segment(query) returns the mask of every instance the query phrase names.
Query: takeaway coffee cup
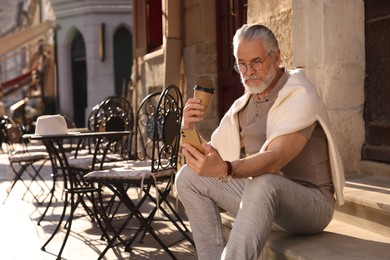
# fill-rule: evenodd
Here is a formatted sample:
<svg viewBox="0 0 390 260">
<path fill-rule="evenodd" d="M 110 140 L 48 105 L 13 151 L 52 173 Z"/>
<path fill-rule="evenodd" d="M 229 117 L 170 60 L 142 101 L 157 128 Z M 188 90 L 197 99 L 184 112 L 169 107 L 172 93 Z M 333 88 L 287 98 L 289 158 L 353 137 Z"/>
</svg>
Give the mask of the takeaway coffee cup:
<svg viewBox="0 0 390 260">
<path fill-rule="evenodd" d="M 209 105 L 211 102 L 213 98 L 215 91 L 215 89 L 213 88 L 209 88 L 197 85 L 194 88 L 194 97 L 197 98 L 201 99 L 201 105 L 202 103 L 205 107 L 205 113 L 207 113 Z"/>
</svg>

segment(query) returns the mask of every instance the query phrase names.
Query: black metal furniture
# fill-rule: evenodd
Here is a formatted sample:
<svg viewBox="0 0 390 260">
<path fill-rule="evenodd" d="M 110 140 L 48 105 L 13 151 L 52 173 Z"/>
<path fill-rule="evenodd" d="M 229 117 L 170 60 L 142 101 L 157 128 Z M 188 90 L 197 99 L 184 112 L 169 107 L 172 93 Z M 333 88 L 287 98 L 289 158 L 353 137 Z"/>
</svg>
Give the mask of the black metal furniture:
<svg viewBox="0 0 390 260">
<path fill-rule="evenodd" d="M 49 209 L 50 208 L 55 197 L 56 189 L 58 181 L 58 179 L 63 177 L 60 167 L 55 168 L 52 164 L 52 171 L 51 175 L 52 179 L 52 186 L 49 193 L 50 198 L 49 199 L 46 204 L 46 207 L 38 221 L 37 223 L 38 227 L 44 219 Z M 81 141 L 72 139 L 68 139 L 70 140 L 66 140 L 66 143 L 62 143 L 62 147 L 64 148 L 64 151 L 69 152 L 75 150 L 81 146 L 79 145 Z M 68 127 L 68 131 L 73 132 L 80 132 L 84 133 L 89 132 L 88 129 L 84 128 L 69 128 L 69 126 L 75 126 L 73 125 L 67 125 Z M 46 145 L 45 147 L 45 151 L 47 151 Z M 79 144 L 73 144 L 77 142 Z"/>
<path fill-rule="evenodd" d="M 104 159 L 112 161 L 122 160 L 129 156 L 132 138 L 132 133 L 134 122 L 134 118 L 132 106 L 125 98 L 118 96 L 111 96 L 106 98 L 93 107 L 88 118 L 88 128 L 84 129 L 73 129 L 74 131 L 91 132 L 126 131 L 131 131 L 127 138 L 122 138 L 112 141 L 108 147 L 105 140 L 99 140 L 102 142 L 98 142 L 89 138 L 69 139 L 69 143 L 78 142 L 69 150 L 68 157 L 68 162 L 73 171 L 83 174 L 93 170 L 95 166 L 102 167 Z M 51 195 L 46 207 L 37 224 L 40 225 L 41 221 L 45 218 L 47 212 L 51 205 L 54 195 L 56 187 L 56 182 L 62 175 L 61 171 L 57 170 L 53 177 L 53 185 L 51 191 Z M 106 154 L 109 158 L 102 158 L 102 154 Z M 100 163 L 100 165 L 95 165 L 95 163 Z M 101 146 L 96 148 L 96 145 Z"/>
<path fill-rule="evenodd" d="M 70 212 L 65 225 L 66 227 L 66 233 L 61 248 L 57 255 L 57 259 L 60 259 L 70 233 L 74 215 L 79 205 L 82 205 L 93 221 L 96 220 L 101 229 L 104 230 L 101 225 L 99 216 L 96 215 L 97 211 L 95 207 L 95 197 L 99 191 L 99 187 L 95 187 L 92 183 L 86 182 L 82 175 L 78 171 L 74 171 L 70 166 L 68 160 L 68 154 L 63 145 L 66 140 L 85 140 L 90 139 L 96 142 L 95 147 L 101 147 L 100 144 L 105 142 L 108 147 L 114 142 L 116 142 L 121 139 L 126 139 L 130 133 L 129 131 L 115 131 L 113 132 L 97 132 L 79 133 L 60 135 L 43 136 L 35 135 L 25 135 L 24 137 L 33 140 L 39 140 L 43 142 L 47 149 L 52 164 L 52 168 L 55 175 L 57 175 L 60 170 L 63 180 L 63 187 L 65 196 L 63 206 L 63 210 L 57 226 L 50 237 L 42 247 L 41 249 L 45 251 L 46 247 L 58 232 L 61 227 L 67 212 Z M 95 149 L 93 154 L 92 165 L 96 165 L 97 159 L 98 149 Z M 106 148 L 102 155 L 103 161 L 108 150 Z M 90 205 L 86 204 L 89 200 Z"/>
<path fill-rule="evenodd" d="M 88 120 L 89 129 L 90 129 L 96 132 L 120 131 L 121 129 L 130 130 L 133 128 L 134 120 L 133 110 L 130 103 L 124 98 L 120 96 L 112 96 L 105 99 L 95 106 Z"/>
<path fill-rule="evenodd" d="M 133 132 L 134 120 L 134 115 L 132 106 L 126 99 L 120 96 L 111 96 L 101 101 L 100 103 L 93 107 L 88 119 L 88 129 L 93 132 L 127 131 Z M 70 157 L 69 164 L 76 170 L 85 171 L 89 171 L 93 170 L 90 168 L 93 156 L 90 151 L 96 150 L 94 148 L 89 146 L 96 143 L 85 143 L 81 138 L 78 146 Z M 119 140 L 110 144 L 110 148 L 103 144 L 103 146 L 112 152 L 108 154 L 115 154 L 115 156 L 111 156 L 111 160 L 122 160 L 130 157 L 132 143 L 132 134 L 130 134 L 128 138 Z M 85 146 L 87 149 L 82 150 Z"/>
<path fill-rule="evenodd" d="M 22 200 L 28 191 L 40 205 L 48 195 L 50 189 L 41 175 L 40 172 L 45 163 L 49 158 L 47 152 L 40 147 L 29 146 L 23 141 L 22 136 L 23 135 L 22 126 L 11 118 L 3 115 L 0 119 L 0 134 L 2 141 L 6 144 L 9 162 L 14 175 L 13 182 L 7 190 L 7 195 L 3 202 L 5 203 L 16 183 L 21 182 L 27 188 L 22 198 Z M 32 191 L 32 184 L 36 184 L 40 191 L 36 193 Z M 24 179 L 27 175 L 29 179 Z"/>
<path fill-rule="evenodd" d="M 154 93 L 145 98 L 137 111 L 135 143 L 137 160 L 128 161 L 121 167 L 104 170 L 94 171 L 84 176 L 87 180 L 101 184 L 108 188 L 116 195 L 129 211 L 126 219 L 118 228 L 112 225 L 113 215 L 109 215 L 105 206 L 100 206 L 104 223 L 113 234 L 110 238 L 106 248 L 99 257 L 100 260 L 110 247 L 115 246 L 118 241 L 125 245 L 125 251 L 132 251 L 131 245 L 139 235 L 142 239 L 145 232 L 149 233 L 172 258 L 176 259 L 174 254 L 159 236 L 152 226 L 158 210 L 169 220 L 194 247 L 194 242 L 188 234 L 188 229 L 168 200 L 168 196 L 172 188 L 175 174 L 177 170 L 177 165 L 180 142 L 180 128 L 182 117 L 183 101 L 179 89 L 173 84 L 164 89 L 162 93 Z M 131 219 L 137 219 L 140 226 L 130 239 L 122 238 L 124 231 Z M 134 200 L 128 195 L 128 188 L 139 187 L 142 195 L 140 199 Z M 148 201 L 154 205 L 145 217 L 141 212 L 141 206 L 145 205 Z M 161 206 L 163 202 L 167 209 Z"/>
</svg>

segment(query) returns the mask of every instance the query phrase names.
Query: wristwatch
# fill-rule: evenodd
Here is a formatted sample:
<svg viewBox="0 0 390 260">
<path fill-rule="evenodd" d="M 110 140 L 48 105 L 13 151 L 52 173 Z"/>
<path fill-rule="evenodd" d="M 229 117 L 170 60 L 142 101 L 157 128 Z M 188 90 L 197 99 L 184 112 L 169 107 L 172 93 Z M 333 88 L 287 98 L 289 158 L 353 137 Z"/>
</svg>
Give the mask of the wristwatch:
<svg viewBox="0 0 390 260">
<path fill-rule="evenodd" d="M 225 162 L 227 166 L 227 172 L 223 176 L 218 179 L 223 182 L 227 182 L 231 180 L 233 177 L 233 169 L 232 165 L 230 161 L 225 161 Z"/>
</svg>

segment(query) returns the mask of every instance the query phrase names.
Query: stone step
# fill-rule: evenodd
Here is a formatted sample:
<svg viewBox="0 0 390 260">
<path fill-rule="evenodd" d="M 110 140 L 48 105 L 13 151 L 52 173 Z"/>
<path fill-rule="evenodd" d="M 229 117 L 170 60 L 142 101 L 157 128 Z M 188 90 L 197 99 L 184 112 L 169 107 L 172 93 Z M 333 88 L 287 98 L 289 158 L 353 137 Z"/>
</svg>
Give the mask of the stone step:
<svg viewBox="0 0 390 260">
<path fill-rule="evenodd" d="M 370 161 L 366 161 L 362 160 L 364 161 L 359 161 L 357 164 L 357 170 L 359 175 L 370 176 L 380 179 L 388 181 L 390 177 L 390 164 L 376 162 Z"/>
<path fill-rule="evenodd" d="M 303 236 L 294 235 L 283 231 L 272 231 L 270 236 L 263 250 L 259 260 L 297 260 L 314 259 L 318 260 L 339 259 L 347 260 L 358 259 L 389 259 L 390 253 L 390 237 L 382 235 L 372 231 L 346 223 L 334 218 L 324 231 L 317 235 Z M 227 213 L 222 213 L 223 229 L 224 235 L 228 237 L 231 227 L 234 222 L 234 218 Z"/>
<path fill-rule="evenodd" d="M 294 235 L 281 231 L 273 231 L 259 259 L 275 259 L 279 260 L 294 259 L 294 260 L 311 259 L 389 259 L 390 253 L 390 181 L 383 178 L 379 178 L 371 176 L 356 176 L 349 176 L 344 191 L 346 204 L 341 207 L 337 206 L 334 218 L 324 232 L 317 235 L 309 236 L 300 236 Z M 228 236 L 231 227 L 234 222 L 234 218 L 227 213 L 222 213 L 223 229 L 225 236 Z"/>
<path fill-rule="evenodd" d="M 309 236 L 297 236 L 281 231 L 272 232 L 270 237 L 259 259 L 270 260 L 274 259 L 279 260 L 295 260 L 314 259 L 318 260 L 339 259 L 347 260 L 358 259 L 389 259 L 390 253 L 390 238 L 368 230 L 334 219 L 326 229 L 320 234 Z"/>
<path fill-rule="evenodd" d="M 390 181 L 370 176 L 361 176 L 357 175 L 352 177 L 348 177 L 344 191 L 345 203 L 342 207 L 336 207 L 335 218 L 342 221 L 380 234 L 386 236 L 390 237 Z"/>
</svg>

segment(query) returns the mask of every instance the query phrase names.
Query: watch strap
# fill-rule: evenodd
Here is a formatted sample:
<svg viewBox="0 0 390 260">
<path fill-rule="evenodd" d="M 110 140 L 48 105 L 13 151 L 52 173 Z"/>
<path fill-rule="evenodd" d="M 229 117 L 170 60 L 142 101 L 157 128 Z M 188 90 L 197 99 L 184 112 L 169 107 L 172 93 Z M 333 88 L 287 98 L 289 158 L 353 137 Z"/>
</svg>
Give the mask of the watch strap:
<svg viewBox="0 0 390 260">
<path fill-rule="evenodd" d="M 218 178 L 220 181 L 224 181 L 227 176 L 231 176 L 230 177 L 229 179 L 233 177 L 233 169 L 232 165 L 230 161 L 225 161 L 226 165 L 227 165 L 227 169 L 226 173 L 222 176 Z"/>
</svg>

